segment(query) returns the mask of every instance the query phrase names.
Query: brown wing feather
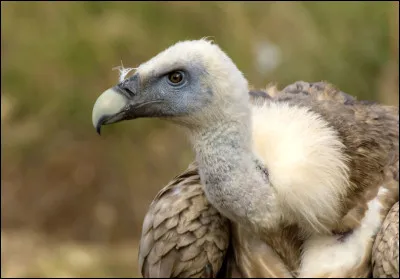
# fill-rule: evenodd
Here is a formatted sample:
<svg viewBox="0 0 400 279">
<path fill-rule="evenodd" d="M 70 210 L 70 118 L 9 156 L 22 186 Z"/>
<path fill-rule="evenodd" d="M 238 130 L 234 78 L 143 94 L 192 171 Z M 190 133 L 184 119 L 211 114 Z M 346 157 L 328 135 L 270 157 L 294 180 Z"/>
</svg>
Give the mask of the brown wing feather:
<svg viewBox="0 0 400 279">
<path fill-rule="evenodd" d="M 232 224 L 233 246 L 235 260 L 236 260 L 234 268 L 237 270 L 238 278 L 293 278 L 294 271 L 298 268 L 300 255 L 301 242 L 297 238 L 299 233 L 296 227 L 283 227 L 276 233 L 269 234 L 265 240 L 260 238 L 249 232 L 244 228 L 237 224 Z"/>
<path fill-rule="evenodd" d="M 214 277 L 221 268 L 229 242 L 229 223 L 208 203 L 201 185 L 196 164 L 191 164 L 189 168 L 160 191 L 150 206 L 144 220 L 139 252 L 139 266 L 144 278 L 149 278 L 193 278 Z"/>
<path fill-rule="evenodd" d="M 331 84 L 323 81 L 311 83 L 302 81 L 298 81 L 292 84 L 291 84 L 286 87 L 276 95 L 290 94 L 294 94 L 307 95 L 317 100 L 327 100 L 336 101 L 343 104 L 352 104 L 359 101 L 356 100 L 356 98 L 341 91 L 336 88 Z"/>
<path fill-rule="evenodd" d="M 331 84 L 323 81 L 319 82 L 311 82 L 298 81 L 294 83 L 287 86 L 282 90 L 278 90 L 276 86 L 271 84 L 266 87 L 265 91 L 258 90 L 254 90 L 250 91 L 251 99 L 253 105 L 260 104 L 272 99 L 277 99 L 281 100 L 288 99 L 295 99 L 301 96 L 307 96 L 312 98 L 318 101 L 327 100 L 331 101 L 335 101 L 342 104 L 348 105 L 356 103 L 369 104 L 373 104 L 373 102 L 367 101 L 359 101 L 354 97 L 341 91 Z"/>
<path fill-rule="evenodd" d="M 373 277 L 376 278 L 399 278 L 399 202 L 397 202 L 392 208 L 389 212 L 384 221 L 380 230 L 377 235 L 375 242 L 373 246 L 372 255 Z"/>
</svg>

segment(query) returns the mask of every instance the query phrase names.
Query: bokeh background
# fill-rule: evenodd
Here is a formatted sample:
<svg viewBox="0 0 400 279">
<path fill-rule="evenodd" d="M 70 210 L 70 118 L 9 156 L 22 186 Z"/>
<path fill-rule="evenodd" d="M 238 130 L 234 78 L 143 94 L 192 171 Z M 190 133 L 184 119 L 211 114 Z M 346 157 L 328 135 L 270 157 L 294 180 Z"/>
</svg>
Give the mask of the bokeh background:
<svg viewBox="0 0 400 279">
<path fill-rule="evenodd" d="M 153 197 L 174 176 L 184 169 L 194 156 L 183 133 L 175 127 L 157 120 L 144 119 L 107 126 L 100 138 L 91 125 L 91 111 L 95 100 L 100 93 L 117 82 L 119 72 L 111 70 L 123 62 L 125 67 L 136 66 L 179 40 L 194 39 L 209 36 L 229 54 L 254 87 L 262 88 L 273 81 L 281 88 L 298 80 L 313 81 L 328 80 L 344 91 L 363 99 L 377 100 L 386 104 L 398 105 L 399 62 L 398 53 L 398 2 L 388 2 L 148 2 L 1 2 L 1 8 L 1 216 L 1 277 L 33 276 L 44 277 L 88 276 L 115 277 L 119 276 L 136 277 L 140 275 L 137 266 L 138 240 L 144 215 Z"/>
</svg>

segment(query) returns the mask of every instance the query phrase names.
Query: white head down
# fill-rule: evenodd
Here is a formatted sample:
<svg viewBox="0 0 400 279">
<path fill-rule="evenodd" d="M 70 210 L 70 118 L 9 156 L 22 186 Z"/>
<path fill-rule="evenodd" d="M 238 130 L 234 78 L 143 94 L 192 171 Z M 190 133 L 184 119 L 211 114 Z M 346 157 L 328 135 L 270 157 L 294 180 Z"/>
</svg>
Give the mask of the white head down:
<svg viewBox="0 0 400 279">
<path fill-rule="evenodd" d="M 248 84 L 243 75 L 229 57 L 215 44 L 205 39 L 179 42 L 160 53 L 148 61 L 139 66 L 133 76 L 125 79 L 114 87 L 104 92 L 97 100 L 94 106 L 92 116 L 93 124 L 99 132 L 102 125 L 109 124 L 121 121 L 143 117 L 155 117 L 168 119 L 192 129 L 208 127 L 216 123 L 240 120 L 241 122 L 249 116 L 248 93 Z"/>
</svg>

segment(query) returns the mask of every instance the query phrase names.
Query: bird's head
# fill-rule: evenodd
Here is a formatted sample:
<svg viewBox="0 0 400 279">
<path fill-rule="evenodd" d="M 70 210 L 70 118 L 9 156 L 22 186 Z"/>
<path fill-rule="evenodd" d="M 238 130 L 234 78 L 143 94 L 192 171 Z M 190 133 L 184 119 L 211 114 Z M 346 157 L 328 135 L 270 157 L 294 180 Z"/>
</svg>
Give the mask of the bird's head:
<svg viewBox="0 0 400 279">
<path fill-rule="evenodd" d="M 199 40 L 179 42 L 160 53 L 150 60 L 140 65 L 132 76 L 125 79 L 114 87 L 107 90 L 99 96 L 93 108 L 92 117 L 93 124 L 99 133 L 102 125 L 138 118 L 149 117 L 165 118 L 190 128 L 200 127 L 206 127 L 217 121 L 242 115 L 247 113 L 248 93 L 248 86 L 247 81 L 229 57 L 215 44 L 204 39 Z"/>
</svg>

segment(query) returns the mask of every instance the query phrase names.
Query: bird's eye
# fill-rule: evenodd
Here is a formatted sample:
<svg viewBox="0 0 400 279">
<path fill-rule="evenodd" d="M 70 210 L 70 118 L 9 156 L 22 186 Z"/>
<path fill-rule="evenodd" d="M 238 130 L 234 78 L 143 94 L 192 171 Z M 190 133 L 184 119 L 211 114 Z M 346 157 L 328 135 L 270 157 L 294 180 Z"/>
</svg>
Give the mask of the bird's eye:
<svg viewBox="0 0 400 279">
<path fill-rule="evenodd" d="M 168 74 L 168 79 L 173 85 L 177 85 L 181 83 L 183 79 L 183 73 L 180 71 L 175 71 Z"/>
</svg>

